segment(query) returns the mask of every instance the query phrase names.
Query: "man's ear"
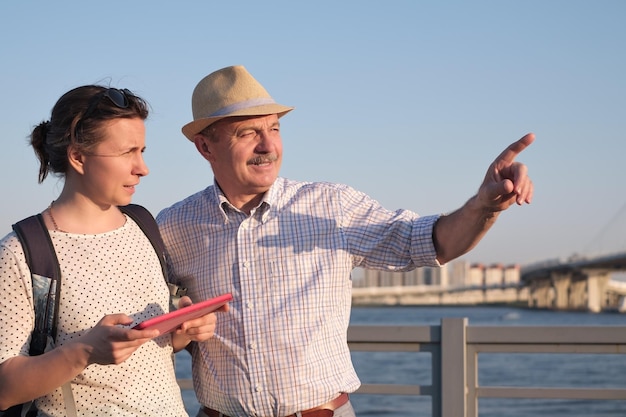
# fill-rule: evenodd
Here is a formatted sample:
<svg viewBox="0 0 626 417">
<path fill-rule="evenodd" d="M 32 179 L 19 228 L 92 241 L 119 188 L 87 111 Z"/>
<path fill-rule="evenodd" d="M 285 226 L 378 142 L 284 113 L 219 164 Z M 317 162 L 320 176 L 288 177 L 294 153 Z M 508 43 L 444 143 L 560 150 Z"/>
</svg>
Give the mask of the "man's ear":
<svg viewBox="0 0 626 417">
<path fill-rule="evenodd" d="M 194 143 L 198 151 L 207 161 L 211 162 L 213 153 L 212 155 L 209 145 L 209 139 L 205 136 L 197 133 L 194 137 Z"/>
<path fill-rule="evenodd" d="M 67 150 L 67 154 L 69 166 L 71 166 L 74 170 L 80 174 L 84 174 L 84 159 L 83 161 L 84 155 L 75 147 L 70 145 Z"/>
</svg>

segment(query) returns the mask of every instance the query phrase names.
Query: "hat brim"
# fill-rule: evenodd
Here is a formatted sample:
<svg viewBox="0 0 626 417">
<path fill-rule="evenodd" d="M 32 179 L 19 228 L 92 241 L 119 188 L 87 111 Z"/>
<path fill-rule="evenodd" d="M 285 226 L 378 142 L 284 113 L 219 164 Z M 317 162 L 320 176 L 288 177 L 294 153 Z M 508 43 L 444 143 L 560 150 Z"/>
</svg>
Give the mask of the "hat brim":
<svg viewBox="0 0 626 417">
<path fill-rule="evenodd" d="M 265 115 L 276 114 L 279 118 L 295 108 L 276 104 L 267 104 L 265 105 L 257 106 L 238 110 L 225 115 L 197 119 L 187 124 L 182 127 L 182 132 L 190 141 L 194 142 L 194 136 L 212 124 L 222 119 L 230 117 L 241 116 L 261 116 Z"/>
</svg>

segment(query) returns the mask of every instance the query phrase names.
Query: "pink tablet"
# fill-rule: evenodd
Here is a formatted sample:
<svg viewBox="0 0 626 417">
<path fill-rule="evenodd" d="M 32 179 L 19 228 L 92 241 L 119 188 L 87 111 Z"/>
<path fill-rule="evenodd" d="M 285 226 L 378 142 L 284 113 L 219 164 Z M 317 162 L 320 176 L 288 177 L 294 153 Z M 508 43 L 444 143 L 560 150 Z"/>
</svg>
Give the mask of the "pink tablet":
<svg viewBox="0 0 626 417">
<path fill-rule="evenodd" d="M 232 294 L 226 293 L 214 298 L 190 305 L 168 313 L 148 319 L 134 326 L 133 329 L 158 329 L 162 335 L 173 331 L 186 321 L 201 317 L 216 310 L 232 300 Z"/>
</svg>

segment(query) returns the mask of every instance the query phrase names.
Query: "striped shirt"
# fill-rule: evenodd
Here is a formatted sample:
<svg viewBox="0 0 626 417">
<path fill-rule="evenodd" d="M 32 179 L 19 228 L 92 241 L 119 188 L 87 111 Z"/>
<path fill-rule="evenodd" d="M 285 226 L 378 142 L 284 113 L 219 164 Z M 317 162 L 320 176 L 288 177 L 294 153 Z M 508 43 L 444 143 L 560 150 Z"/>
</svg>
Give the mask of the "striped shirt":
<svg viewBox="0 0 626 417">
<path fill-rule="evenodd" d="M 361 385 L 352 365 L 346 338 L 351 306 L 351 272 L 356 267 L 401 271 L 409 270 L 419 266 L 438 266 L 432 238 L 433 225 L 439 216 L 420 217 L 415 213 L 404 210 L 388 211 L 370 197 L 347 186 L 338 184 L 299 182 L 278 178 L 259 204 L 249 215 L 233 207 L 215 184 L 162 211 L 157 217 L 166 246 L 171 280 L 188 288 L 188 293 L 195 302 L 229 292 L 233 294 L 229 312 L 218 316 L 215 337 L 195 348 L 193 355 L 193 379 L 197 396 L 201 404 L 231 416 L 284 416 L 325 403 L 343 392 L 353 392 Z"/>
</svg>

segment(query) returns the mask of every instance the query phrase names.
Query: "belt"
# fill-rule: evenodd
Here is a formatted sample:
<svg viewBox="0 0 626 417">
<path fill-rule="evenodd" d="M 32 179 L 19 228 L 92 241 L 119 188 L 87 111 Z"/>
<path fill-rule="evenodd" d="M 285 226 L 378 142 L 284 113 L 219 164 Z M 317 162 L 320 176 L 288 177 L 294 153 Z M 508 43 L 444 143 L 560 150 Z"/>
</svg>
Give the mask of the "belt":
<svg viewBox="0 0 626 417">
<path fill-rule="evenodd" d="M 301 411 L 302 417 L 332 417 L 335 410 L 344 405 L 349 401 L 349 396 L 347 393 L 343 393 L 329 402 L 319 406 L 306 410 Z M 207 407 L 203 407 L 203 412 L 209 417 L 228 417 L 228 416 Z M 293 414 L 285 417 L 296 417 L 296 414 Z"/>
</svg>

